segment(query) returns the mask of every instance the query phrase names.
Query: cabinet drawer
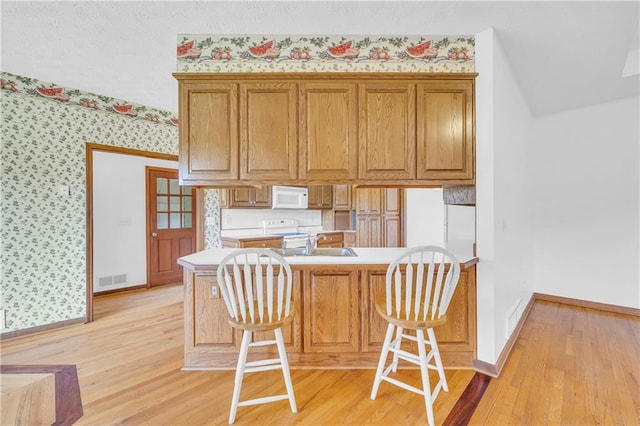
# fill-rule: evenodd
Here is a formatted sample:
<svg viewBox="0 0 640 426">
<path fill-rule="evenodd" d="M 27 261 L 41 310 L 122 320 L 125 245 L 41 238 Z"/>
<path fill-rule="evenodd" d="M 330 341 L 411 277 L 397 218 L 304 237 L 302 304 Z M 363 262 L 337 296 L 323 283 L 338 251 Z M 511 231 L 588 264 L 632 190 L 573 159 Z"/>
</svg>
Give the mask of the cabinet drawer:
<svg viewBox="0 0 640 426">
<path fill-rule="evenodd" d="M 278 239 L 258 240 L 250 241 L 246 241 L 242 243 L 242 247 L 247 248 L 251 247 L 254 248 L 280 248 L 282 245 L 282 238 L 276 238 Z"/>
<path fill-rule="evenodd" d="M 247 238 L 241 237 L 221 237 L 221 240 L 223 248 L 280 248 L 282 245 L 282 237 L 270 237 L 260 238 L 252 237 Z"/>
<path fill-rule="evenodd" d="M 325 248 L 339 248 L 343 247 L 343 232 L 337 232 L 335 233 L 330 233 L 324 234 L 326 237 L 326 239 L 319 238 L 317 241 L 317 246 Z"/>
</svg>

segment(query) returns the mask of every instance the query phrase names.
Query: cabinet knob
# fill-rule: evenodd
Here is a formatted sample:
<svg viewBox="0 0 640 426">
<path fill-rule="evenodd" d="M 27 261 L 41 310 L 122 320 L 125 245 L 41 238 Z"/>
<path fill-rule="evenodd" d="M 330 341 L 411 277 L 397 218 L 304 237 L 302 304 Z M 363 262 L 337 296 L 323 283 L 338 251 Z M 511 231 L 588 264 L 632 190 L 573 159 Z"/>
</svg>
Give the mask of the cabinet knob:
<svg viewBox="0 0 640 426">
<path fill-rule="evenodd" d="M 150 235 L 155 238 L 156 237 L 159 235 L 155 232 L 154 232 Z"/>
</svg>

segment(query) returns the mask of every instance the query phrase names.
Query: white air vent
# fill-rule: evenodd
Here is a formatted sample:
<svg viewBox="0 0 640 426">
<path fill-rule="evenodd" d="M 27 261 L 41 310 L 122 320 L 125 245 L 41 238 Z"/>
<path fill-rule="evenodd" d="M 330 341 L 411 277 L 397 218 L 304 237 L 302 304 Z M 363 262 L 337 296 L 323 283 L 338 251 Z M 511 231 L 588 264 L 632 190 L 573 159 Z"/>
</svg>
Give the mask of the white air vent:
<svg viewBox="0 0 640 426">
<path fill-rule="evenodd" d="M 118 275 L 102 277 L 98 278 L 98 286 L 101 287 L 105 287 L 114 285 L 119 284 L 125 284 L 127 281 L 127 274 L 120 274 Z"/>
<path fill-rule="evenodd" d="M 507 316 L 506 321 L 506 335 L 507 339 L 511 336 L 515 329 L 522 313 L 521 304 L 522 306 L 522 300 L 519 298 L 514 306 L 510 312 Z"/>
<path fill-rule="evenodd" d="M 113 284 L 122 284 L 126 283 L 127 279 L 127 275 L 125 274 L 119 274 L 121 275 L 117 275 L 113 276 Z"/>
<path fill-rule="evenodd" d="M 113 276 L 109 276 L 105 277 L 100 277 L 98 280 L 98 286 L 101 287 L 109 286 L 113 285 Z"/>
</svg>

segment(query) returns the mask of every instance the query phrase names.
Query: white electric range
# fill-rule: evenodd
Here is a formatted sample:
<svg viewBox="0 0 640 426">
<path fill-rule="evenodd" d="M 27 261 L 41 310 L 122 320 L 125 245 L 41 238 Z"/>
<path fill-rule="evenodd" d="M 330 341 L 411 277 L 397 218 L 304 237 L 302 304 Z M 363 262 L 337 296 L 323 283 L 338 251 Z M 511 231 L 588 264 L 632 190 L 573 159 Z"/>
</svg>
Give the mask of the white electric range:
<svg viewBox="0 0 640 426">
<path fill-rule="evenodd" d="M 292 248 L 299 247 L 304 247 L 308 238 L 322 231 L 322 225 L 299 226 L 297 219 L 267 219 L 262 221 L 263 235 L 274 235 L 283 237 L 283 242 L 286 243 L 286 247 Z"/>
<path fill-rule="evenodd" d="M 283 237 L 289 247 L 304 247 L 308 235 L 314 236 L 323 231 L 321 210 L 285 210 L 263 209 L 221 209 L 220 223 L 221 227 L 220 232 L 220 237 L 258 237 L 266 235 L 279 235 Z"/>
</svg>

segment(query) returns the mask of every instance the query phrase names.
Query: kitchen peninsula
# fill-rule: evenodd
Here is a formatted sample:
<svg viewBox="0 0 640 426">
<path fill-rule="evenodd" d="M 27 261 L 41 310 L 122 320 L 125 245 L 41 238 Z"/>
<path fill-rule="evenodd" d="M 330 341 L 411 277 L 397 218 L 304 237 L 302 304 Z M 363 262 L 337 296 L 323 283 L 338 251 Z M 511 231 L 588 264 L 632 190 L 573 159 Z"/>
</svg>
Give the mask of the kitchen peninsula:
<svg viewBox="0 0 640 426">
<path fill-rule="evenodd" d="M 386 268 L 408 248 L 353 248 L 357 257 L 323 256 L 292 256 L 287 259 L 294 273 L 293 302 L 298 312 L 293 322 L 282 330 L 291 366 L 301 368 L 374 368 L 377 363 L 387 324 L 375 312 L 373 300 L 384 296 Z M 177 261 L 184 269 L 184 369 L 235 369 L 241 337 L 239 332 L 231 328 L 227 321 L 228 315 L 216 283 L 216 267 L 220 260 L 234 249 L 208 249 L 182 258 Z M 479 260 L 470 253 L 454 253 L 460 262 L 461 270 L 460 280 L 447 314 L 447 323 L 435 330 L 445 367 L 471 368 L 476 352 L 476 281 L 475 264 Z M 273 348 L 256 348 L 252 351 L 269 351 Z"/>
</svg>

